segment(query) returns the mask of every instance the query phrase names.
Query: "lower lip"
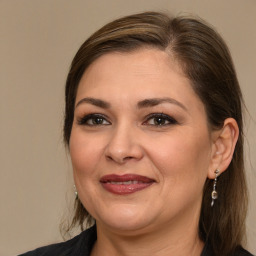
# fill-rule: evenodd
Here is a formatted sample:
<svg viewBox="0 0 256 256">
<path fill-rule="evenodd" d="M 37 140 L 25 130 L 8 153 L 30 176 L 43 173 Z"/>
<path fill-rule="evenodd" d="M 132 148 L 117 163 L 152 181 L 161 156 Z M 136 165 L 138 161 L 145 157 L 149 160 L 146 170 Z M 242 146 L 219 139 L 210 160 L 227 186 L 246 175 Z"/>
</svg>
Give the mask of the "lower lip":
<svg viewBox="0 0 256 256">
<path fill-rule="evenodd" d="M 131 194 L 136 192 L 147 188 L 153 184 L 153 182 L 151 183 L 147 183 L 129 184 L 119 184 L 105 183 L 101 183 L 103 187 L 103 188 L 112 193 L 120 195 L 124 195 Z"/>
</svg>

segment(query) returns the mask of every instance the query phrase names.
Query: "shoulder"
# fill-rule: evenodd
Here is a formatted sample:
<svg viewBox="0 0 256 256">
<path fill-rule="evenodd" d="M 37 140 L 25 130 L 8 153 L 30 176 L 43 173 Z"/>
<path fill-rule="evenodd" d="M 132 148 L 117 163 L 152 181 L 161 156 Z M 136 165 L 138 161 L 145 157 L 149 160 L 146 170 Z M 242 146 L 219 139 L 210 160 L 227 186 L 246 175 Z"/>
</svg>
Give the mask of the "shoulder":
<svg viewBox="0 0 256 256">
<path fill-rule="evenodd" d="M 254 256 L 254 255 L 245 250 L 243 247 L 239 246 L 238 246 L 235 251 L 234 253 L 230 254 L 230 256 L 232 255 L 233 256 Z M 201 256 L 213 256 L 216 254 L 213 251 L 213 250 L 210 244 L 208 243 L 206 243 L 202 253 Z"/>
<path fill-rule="evenodd" d="M 18 255 L 21 256 L 57 256 L 55 255 L 62 256 L 73 256 L 71 255 L 78 256 L 82 255 L 84 256 L 88 255 L 89 256 L 89 254 L 94 243 L 96 239 L 96 228 L 95 226 L 83 232 L 77 236 L 70 240 L 63 242 L 46 246 L 33 250 L 23 254 Z"/>
<path fill-rule="evenodd" d="M 234 256 L 252 256 L 254 255 L 248 252 L 248 251 L 241 247 L 239 247 L 235 252 Z"/>
</svg>

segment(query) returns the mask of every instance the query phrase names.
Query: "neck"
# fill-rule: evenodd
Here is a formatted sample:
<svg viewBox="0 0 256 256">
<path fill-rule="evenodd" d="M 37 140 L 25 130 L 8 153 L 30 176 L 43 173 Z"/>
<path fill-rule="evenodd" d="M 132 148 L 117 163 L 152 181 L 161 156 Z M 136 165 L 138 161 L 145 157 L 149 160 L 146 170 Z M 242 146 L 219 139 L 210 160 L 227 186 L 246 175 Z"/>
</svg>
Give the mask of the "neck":
<svg viewBox="0 0 256 256">
<path fill-rule="evenodd" d="M 97 233 L 98 235 L 97 240 L 91 254 L 93 256 L 106 256 L 110 255 L 117 256 L 133 256 L 137 255 L 144 256 L 152 255 L 157 256 L 168 256 L 172 255 L 179 256 L 200 256 L 203 249 L 204 243 L 200 240 L 198 232 L 198 221 L 194 223 L 186 223 L 181 230 L 180 225 L 166 225 L 158 226 L 158 229 L 153 232 L 138 232 L 130 231 L 130 235 L 125 232 L 114 232 L 106 227 L 97 223 Z"/>
</svg>

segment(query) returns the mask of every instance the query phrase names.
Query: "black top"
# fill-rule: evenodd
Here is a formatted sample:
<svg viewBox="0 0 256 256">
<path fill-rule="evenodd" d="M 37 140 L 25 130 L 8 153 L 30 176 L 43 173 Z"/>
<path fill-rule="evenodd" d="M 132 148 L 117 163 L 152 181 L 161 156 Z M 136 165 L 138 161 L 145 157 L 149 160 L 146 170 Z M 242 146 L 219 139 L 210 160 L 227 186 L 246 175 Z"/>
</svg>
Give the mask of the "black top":
<svg viewBox="0 0 256 256">
<path fill-rule="evenodd" d="M 90 256 L 90 253 L 92 249 L 93 245 L 97 238 L 96 227 L 97 226 L 94 226 L 89 229 L 84 231 L 80 234 L 72 239 L 65 242 L 55 244 L 39 248 L 33 251 L 27 252 L 28 253 L 17 255 L 20 256 Z M 239 248 L 233 256 L 254 256 L 242 248 Z M 202 256 L 213 256 L 212 251 L 209 245 L 206 244 L 201 255 Z"/>
</svg>

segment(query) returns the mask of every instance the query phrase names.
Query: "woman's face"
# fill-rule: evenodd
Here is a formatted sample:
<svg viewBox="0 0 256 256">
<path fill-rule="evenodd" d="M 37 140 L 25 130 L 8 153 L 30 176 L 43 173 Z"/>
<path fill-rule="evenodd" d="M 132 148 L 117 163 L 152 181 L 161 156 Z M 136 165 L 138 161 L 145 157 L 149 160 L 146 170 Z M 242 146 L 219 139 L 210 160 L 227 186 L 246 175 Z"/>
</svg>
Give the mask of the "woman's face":
<svg viewBox="0 0 256 256">
<path fill-rule="evenodd" d="M 186 228 L 198 222 L 200 211 L 203 187 L 208 174 L 212 168 L 211 161 L 213 143 L 211 133 L 208 128 L 204 105 L 192 89 L 190 82 L 185 76 L 179 67 L 166 53 L 156 49 L 142 49 L 129 53 L 109 53 L 99 58 L 86 70 L 79 84 L 76 99 L 73 124 L 70 141 L 70 150 L 75 182 L 81 202 L 89 212 L 96 220 L 98 226 L 104 226 L 119 231 L 139 231 L 170 226 L 171 227 L 182 225 Z"/>
</svg>

